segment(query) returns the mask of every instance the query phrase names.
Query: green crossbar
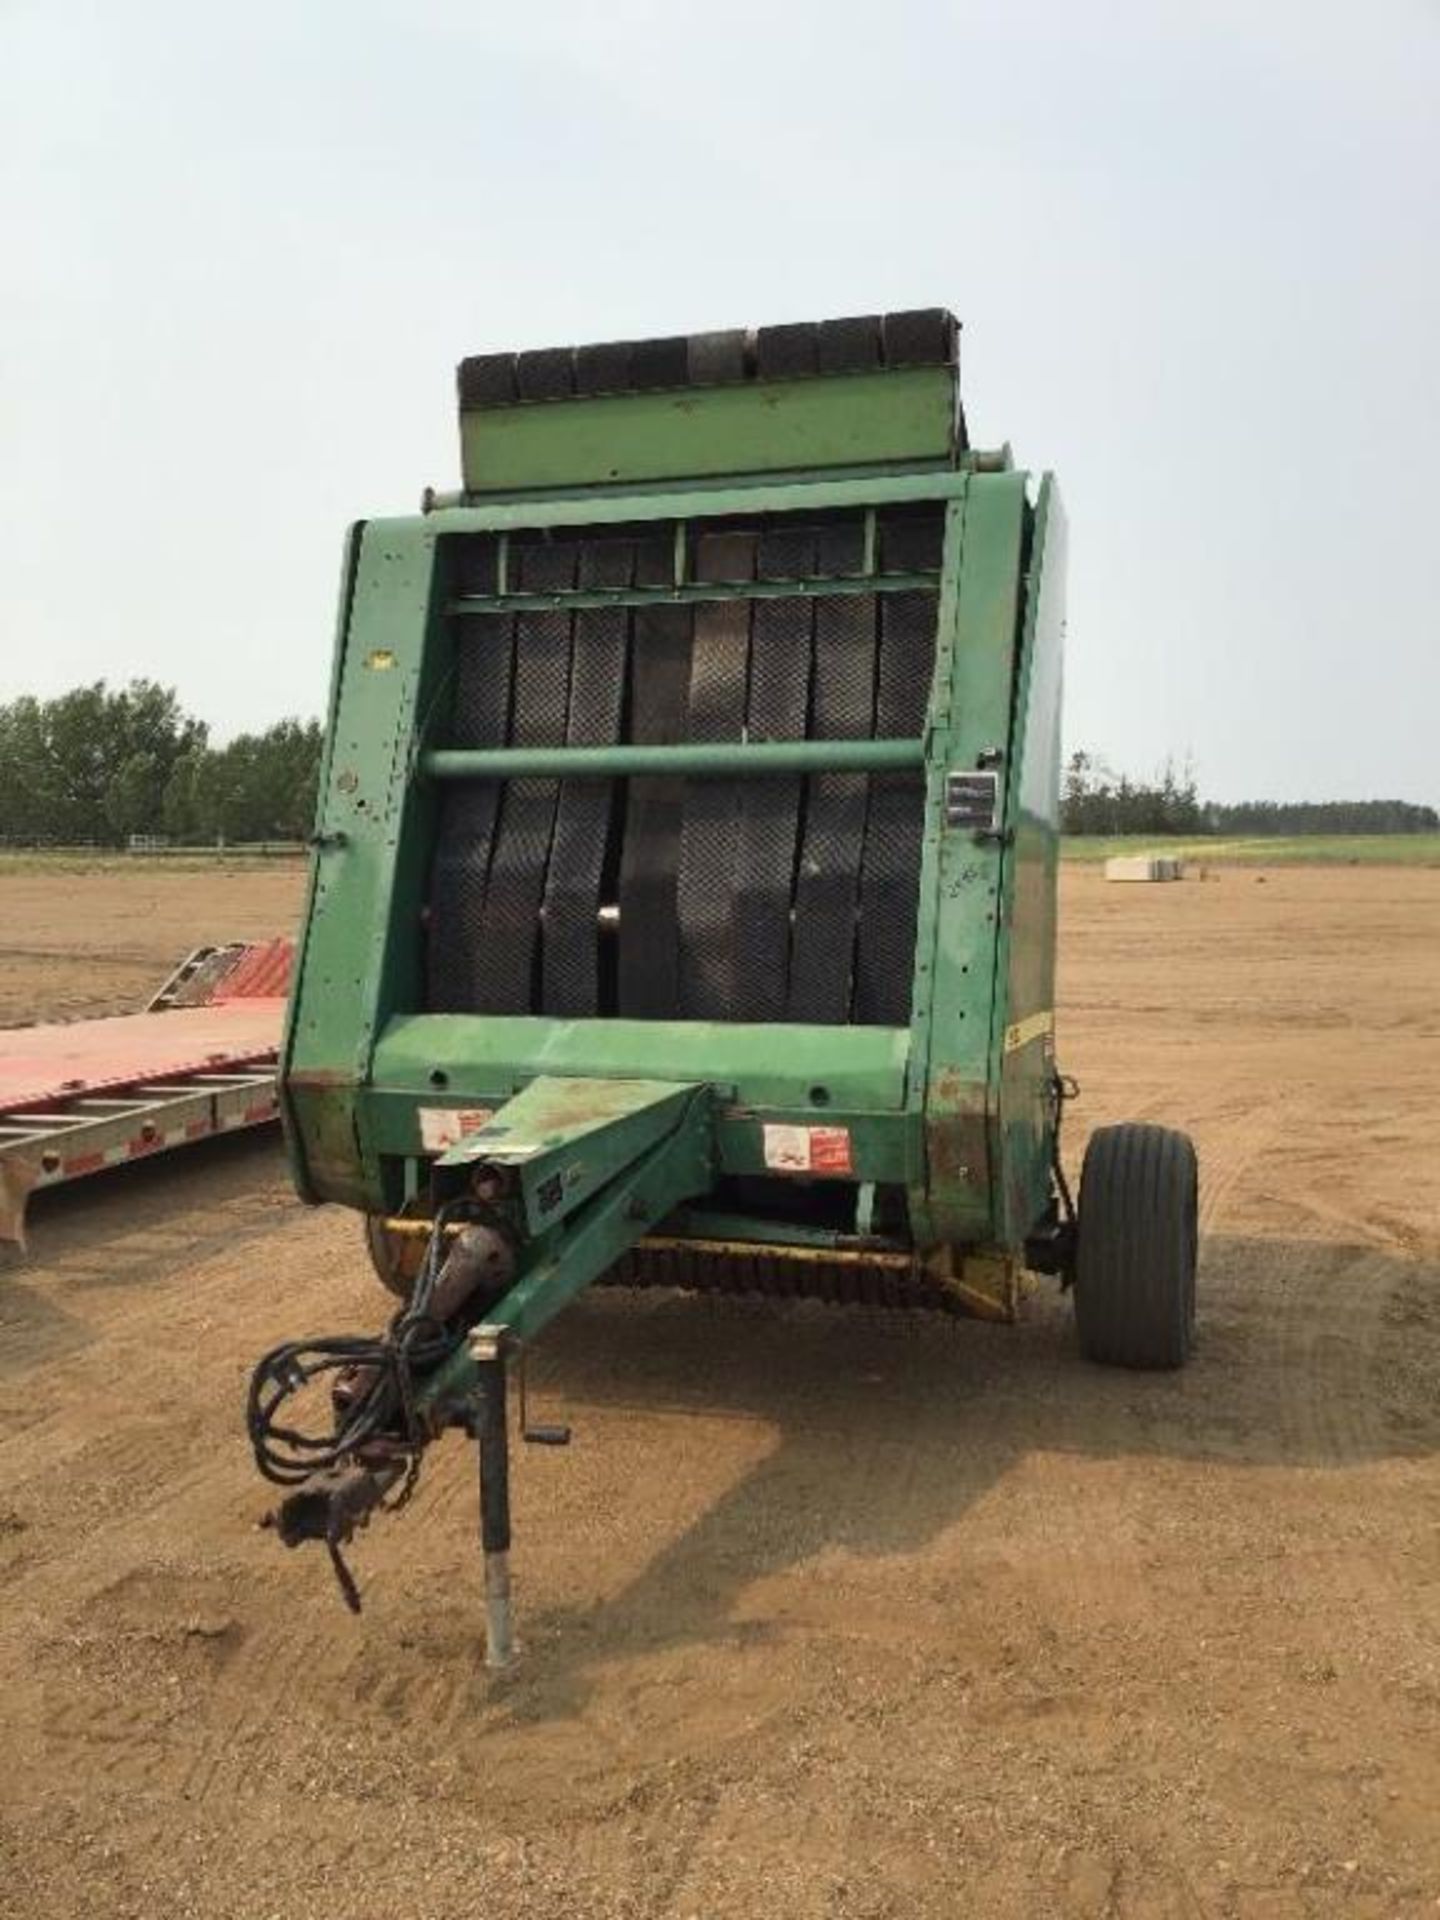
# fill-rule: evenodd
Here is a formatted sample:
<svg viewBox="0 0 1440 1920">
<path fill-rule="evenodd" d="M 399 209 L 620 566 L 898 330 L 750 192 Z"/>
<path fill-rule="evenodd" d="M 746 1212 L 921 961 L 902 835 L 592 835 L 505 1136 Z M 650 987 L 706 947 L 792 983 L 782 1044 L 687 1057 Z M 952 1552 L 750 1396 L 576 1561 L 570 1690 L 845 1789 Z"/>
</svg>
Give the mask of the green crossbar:
<svg viewBox="0 0 1440 1920">
<path fill-rule="evenodd" d="M 642 607 L 652 605 L 707 603 L 736 600 L 767 600 L 879 594 L 934 589 L 939 575 L 931 571 L 867 576 L 817 578 L 791 582 L 767 581 L 722 582 L 616 589 L 570 589 L 546 593 L 512 593 L 456 596 L 446 603 L 446 612 L 455 615 L 613 607 Z"/>
<path fill-rule="evenodd" d="M 923 767 L 926 743 L 921 739 L 877 739 L 873 740 L 822 740 L 539 748 L 435 749 L 420 756 L 420 772 L 435 780 L 546 778 L 613 778 L 656 774 L 683 777 L 761 777 L 780 773 L 881 772 Z"/>
</svg>

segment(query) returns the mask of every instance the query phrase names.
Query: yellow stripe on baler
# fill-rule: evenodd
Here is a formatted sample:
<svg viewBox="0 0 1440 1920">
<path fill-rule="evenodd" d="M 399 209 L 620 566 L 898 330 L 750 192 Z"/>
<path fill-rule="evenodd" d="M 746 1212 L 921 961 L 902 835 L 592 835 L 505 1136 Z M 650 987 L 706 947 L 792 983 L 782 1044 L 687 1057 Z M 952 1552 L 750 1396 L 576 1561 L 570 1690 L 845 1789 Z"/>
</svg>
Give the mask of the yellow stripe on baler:
<svg viewBox="0 0 1440 1920">
<path fill-rule="evenodd" d="M 1054 1017 L 1053 1010 L 1044 1010 L 1006 1027 L 1004 1042 L 1004 1052 L 1008 1054 L 1053 1031 Z"/>
</svg>

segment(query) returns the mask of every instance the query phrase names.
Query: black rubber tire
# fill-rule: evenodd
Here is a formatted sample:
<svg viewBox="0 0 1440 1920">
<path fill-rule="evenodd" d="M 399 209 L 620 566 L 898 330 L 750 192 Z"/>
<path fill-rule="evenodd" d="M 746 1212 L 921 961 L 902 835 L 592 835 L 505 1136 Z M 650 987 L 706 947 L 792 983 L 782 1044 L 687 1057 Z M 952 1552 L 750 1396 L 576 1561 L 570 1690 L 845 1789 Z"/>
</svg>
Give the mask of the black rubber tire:
<svg viewBox="0 0 1440 1920">
<path fill-rule="evenodd" d="M 1176 1369 L 1190 1358 L 1195 1320 L 1198 1229 L 1196 1152 L 1183 1133 L 1150 1125 L 1128 1124 L 1098 1129 L 1089 1140 L 1082 1169 L 1074 1292 L 1076 1324 L 1082 1354 L 1095 1363 L 1139 1369 Z"/>
</svg>

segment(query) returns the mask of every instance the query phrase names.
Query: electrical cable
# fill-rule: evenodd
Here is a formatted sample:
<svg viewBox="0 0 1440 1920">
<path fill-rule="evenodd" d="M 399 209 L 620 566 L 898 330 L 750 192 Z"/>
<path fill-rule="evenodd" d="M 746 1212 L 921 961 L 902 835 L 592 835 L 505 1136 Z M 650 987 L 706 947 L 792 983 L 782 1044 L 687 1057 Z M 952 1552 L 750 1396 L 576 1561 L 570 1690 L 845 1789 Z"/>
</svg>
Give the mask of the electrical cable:
<svg viewBox="0 0 1440 1920">
<path fill-rule="evenodd" d="M 392 1505 L 402 1505 L 412 1492 L 426 1435 L 416 1407 L 416 1383 L 451 1355 L 464 1337 L 464 1328 L 438 1321 L 429 1310 L 444 1261 L 447 1226 L 458 1219 L 483 1217 L 485 1210 L 473 1199 L 458 1198 L 439 1208 L 413 1292 L 382 1334 L 321 1336 L 282 1343 L 264 1356 L 253 1370 L 247 1398 L 247 1430 L 258 1471 L 273 1484 L 293 1487 L 352 1458 L 369 1443 L 381 1440 L 410 1454 L 406 1479 Z M 332 1422 L 327 1432 L 308 1431 L 281 1421 L 286 1404 L 324 1376 L 358 1372 L 370 1375 L 362 1391 L 347 1405 L 331 1395 Z"/>
</svg>

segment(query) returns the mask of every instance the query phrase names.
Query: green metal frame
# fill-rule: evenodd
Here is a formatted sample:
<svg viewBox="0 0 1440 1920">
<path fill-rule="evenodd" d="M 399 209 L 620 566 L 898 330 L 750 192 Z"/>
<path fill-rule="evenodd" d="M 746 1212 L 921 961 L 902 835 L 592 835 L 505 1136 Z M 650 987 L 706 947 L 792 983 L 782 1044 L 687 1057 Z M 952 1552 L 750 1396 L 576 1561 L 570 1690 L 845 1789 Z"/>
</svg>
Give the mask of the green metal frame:
<svg viewBox="0 0 1440 1920">
<path fill-rule="evenodd" d="M 1020 1245 L 1051 1198 L 1057 1117 L 1054 1029 L 1056 940 L 1055 909 L 1058 870 L 1066 521 L 1056 485 L 1048 475 L 1041 480 L 1030 542 L 1029 582 L 1018 649 L 1008 772 L 1007 814 L 1014 840 L 1001 874 L 1000 921 L 1004 931 L 997 960 L 997 1017 L 992 1024 L 990 1070 L 998 1095 L 994 1134 L 999 1156 L 995 1178 L 998 1236 L 1005 1244 Z"/>
<path fill-rule="evenodd" d="M 315 850 L 278 1083 L 298 1191 L 372 1213 L 406 1212 L 385 1237 L 426 1236 L 422 1289 L 392 1334 L 398 1344 L 435 1328 L 443 1237 L 456 1233 L 466 1306 L 443 1317 L 458 1344 L 427 1371 L 374 1372 L 375 1390 L 398 1394 L 395 1431 L 373 1432 L 373 1404 L 273 1516 L 283 1540 L 324 1539 L 349 1602 L 359 1604 L 338 1549 L 446 1425 L 461 1425 L 477 1440 L 489 1664 L 511 1657 L 507 1359 L 642 1239 L 709 1257 L 885 1265 L 990 1318 L 1014 1313 L 1020 1259 L 1063 1264 L 1068 1230 L 1056 1228 L 1053 1012 L 1064 520 L 1048 477 L 1034 498 L 1008 457 L 964 450 L 953 364 L 475 407 L 461 413 L 466 496 L 413 517 L 360 523 L 346 546 Z M 892 1027 L 435 1014 L 425 1011 L 422 936 L 442 791 L 452 780 L 701 778 L 903 769 L 922 773 L 922 850 L 908 1025 Z M 923 730 L 917 738 L 461 750 L 442 745 L 465 615 L 910 590 L 938 590 L 935 663 Z M 840 510 L 863 516 L 861 569 L 842 579 L 696 581 L 691 564 L 706 523 Z M 612 526 L 655 529 L 670 540 L 669 583 L 536 594 L 516 590 L 515 539 Z M 881 572 L 880 514 L 919 501 L 943 509 L 942 555 L 933 573 Z M 772 1189 L 793 1173 L 842 1182 L 842 1207 L 785 1213 Z M 478 595 L 454 564 L 464 535 L 495 535 L 495 591 Z M 816 1166 L 793 1149 L 797 1128 L 844 1149 Z M 462 395 L 490 399 L 496 381 L 461 380 Z"/>
<path fill-rule="evenodd" d="M 710 1164 L 717 1173 L 765 1173 L 764 1127 L 778 1123 L 848 1128 L 856 1183 L 904 1184 L 918 1246 L 1019 1250 L 1049 1201 L 1048 1018 L 1054 936 L 1054 820 L 1048 800 L 1057 772 L 1050 659 L 1060 631 L 1056 503 L 1048 480 L 1031 508 L 1024 473 L 1008 471 L 948 470 L 561 495 L 469 505 L 357 528 L 347 568 L 311 892 L 282 1074 L 291 1156 L 301 1193 L 376 1212 L 418 1192 L 428 1160 L 422 1114 L 497 1109 L 543 1076 L 709 1087 Z M 904 1029 L 787 1026 L 782 1047 L 773 1028 L 725 1023 L 480 1019 L 422 1013 L 418 933 L 440 784 L 449 779 L 517 776 L 612 777 L 654 769 L 730 776 L 821 767 L 925 767 L 925 827 L 911 1025 Z M 427 745 L 452 671 L 448 611 L 478 603 L 455 595 L 448 580 L 448 543 L 455 534 L 655 523 L 848 507 L 877 511 L 900 501 L 940 501 L 945 510 L 935 681 L 921 740 L 466 752 Z M 946 776 L 989 760 L 1001 769 L 998 833 L 986 839 L 945 825 Z M 647 598 L 634 593 L 543 597 L 566 603 Z M 784 583 L 785 590 L 835 591 L 829 582 Z M 867 574 L 856 590 L 885 590 L 887 577 Z M 681 598 L 695 585 L 680 580 L 657 597 Z M 486 605 L 531 604 L 531 598 L 500 594 Z M 752 589 L 705 584 L 707 597 Z"/>
<path fill-rule="evenodd" d="M 932 366 L 727 386 L 594 396 L 461 411 L 462 470 L 467 491 L 478 493 L 619 485 L 658 479 L 883 466 L 900 462 L 948 466 L 953 456 L 956 381 L 953 366 Z"/>
<path fill-rule="evenodd" d="M 670 586 L 617 589 L 571 589 L 546 592 L 501 592 L 494 595 L 456 595 L 446 610 L 458 614 L 513 611 L 564 610 L 612 606 L 633 607 L 673 604 L 700 604 L 739 600 L 772 600 L 807 597 L 822 593 L 831 596 L 912 591 L 935 585 L 934 574 L 905 572 L 880 575 L 869 573 L 847 577 L 831 576 L 793 581 L 678 582 Z"/>
<path fill-rule="evenodd" d="M 785 772 L 868 772 L 920 768 L 926 763 L 924 739 L 813 740 L 735 744 L 628 745 L 612 747 L 517 748 L 474 750 L 433 750 L 420 757 L 419 770 L 433 779 L 520 778 L 607 778 L 662 774 L 678 777 L 756 777 Z"/>
<path fill-rule="evenodd" d="M 438 1168 L 465 1171 L 478 1162 L 514 1177 L 516 1213 L 525 1228 L 517 1276 L 503 1298 L 486 1315 L 487 1331 L 524 1345 L 573 1298 L 613 1265 L 640 1237 L 684 1202 L 708 1191 L 714 1178 L 711 1090 L 702 1085 L 660 1081 L 591 1080 L 545 1075 L 536 1079 L 492 1120 L 467 1135 L 439 1159 Z M 461 1352 L 426 1388 L 435 1405 L 467 1390 L 472 1376 L 467 1354 Z"/>
</svg>

